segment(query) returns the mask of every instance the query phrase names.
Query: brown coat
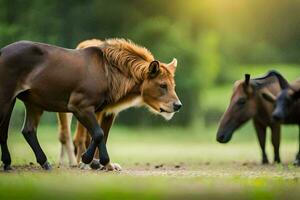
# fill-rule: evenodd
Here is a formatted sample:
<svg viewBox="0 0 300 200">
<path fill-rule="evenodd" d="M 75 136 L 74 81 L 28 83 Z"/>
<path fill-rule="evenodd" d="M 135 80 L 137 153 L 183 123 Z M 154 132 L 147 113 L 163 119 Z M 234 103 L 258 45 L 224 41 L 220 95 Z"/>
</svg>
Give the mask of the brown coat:
<svg viewBox="0 0 300 200">
<path fill-rule="evenodd" d="M 100 162 L 105 166 L 109 164 L 109 158 L 106 148 L 103 129 L 99 125 L 94 113 L 109 108 L 113 105 L 119 105 L 136 98 L 141 99 L 140 104 L 144 104 L 156 113 L 170 119 L 181 105 L 175 92 L 174 75 L 176 66 L 174 63 L 166 64 L 156 61 L 148 50 L 123 39 L 105 40 L 101 46 L 75 50 L 67 49 L 40 43 L 24 41 L 14 43 L 1 49 L 0 60 L 0 105 L 3 109 L 0 114 L 0 134 L 3 162 L 8 169 L 11 161 L 7 145 L 7 130 L 11 112 L 17 97 L 24 102 L 26 109 L 26 119 L 22 133 L 36 155 L 38 163 L 46 169 L 51 168 L 38 142 L 36 135 L 36 130 L 43 110 L 58 112 L 72 112 L 81 123 L 88 130 L 92 137 L 92 141 L 82 158 L 83 163 L 90 163 L 97 147 L 100 151 Z M 160 87 L 153 87 L 153 85 L 164 85 L 164 90 Z"/>
<path fill-rule="evenodd" d="M 246 75 L 245 80 L 236 81 L 230 104 L 220 121 L 217 136 L 217 140 L 222 143 L 226 143 L 229 142 L 234 132 L 245 123 L 251 119 L 253 119 L 253 123 L 257 134 L 262 152 L 262 163 L 268 163 L 268 159 L 265 150 L 266 129 L 270 126 L 272 133 L 272 143 L 274 147 L 274 162 L 280 162 L 279 148 L 280 146 L 280 122 L 275 122 L 272 118 L 272 113 L 274 109 L 274 104 L 266 99 L 266 96 L 277 96 L 280 92 L 288 83 L 277 71 L 271 71 L 263 77 L 250 80 L 250 75 Z M 285 121 L 286 124 L 299 124 L 295 118 L 291 117 L 289 120 Z M 299 104 L 297 108 L 300 108 Z"/>
</svg>

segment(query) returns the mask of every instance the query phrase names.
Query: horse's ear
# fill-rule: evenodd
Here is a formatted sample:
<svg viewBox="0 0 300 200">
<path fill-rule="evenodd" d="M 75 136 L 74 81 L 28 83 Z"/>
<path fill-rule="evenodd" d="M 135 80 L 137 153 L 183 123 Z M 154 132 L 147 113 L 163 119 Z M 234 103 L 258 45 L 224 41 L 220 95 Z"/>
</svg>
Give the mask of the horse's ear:
<svg viewBox="0 0 300 200">
<path fill-rule="evenodd" d="M 245 85 L 247 85 L 248 87 L 250 80 L 250 74 L 245 74 Z"/>
<path fill-rule="evenodd" d="M 245 93 L 250 96 L 253 92 L 253 89 L 250 84 L 250 74 L 245 74 L 245 78 L 243 86 Z"/>
<path fill-rule="evenodd" d="M 149 66 L 149 72 L 148 70 L 149 78 L 154 78 L 158 75 L 160 71 L 160 67 L 159 62 L 155 60 L 156 61 L 152 61 Z"/>
<path fill-rule="evenodd" d="M 177 67 L 177 59 L 175 58 L 173 58 L 172 62 L 169 63 L 168 66 L 170 70 L 174 75 Z"/>
</svg>

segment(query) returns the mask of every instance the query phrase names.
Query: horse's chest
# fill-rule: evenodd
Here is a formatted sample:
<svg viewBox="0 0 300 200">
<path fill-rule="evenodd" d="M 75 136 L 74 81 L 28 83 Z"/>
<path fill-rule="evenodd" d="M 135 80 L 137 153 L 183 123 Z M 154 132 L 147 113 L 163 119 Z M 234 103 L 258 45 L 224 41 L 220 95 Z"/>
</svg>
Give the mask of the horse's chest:
<svg viewBox="0 0 300 200">
<path fill-rule="evenodd" d="M 118 114 L 120 112 L 129 108 L 133 107 L 137 107 L 142 106 L 143 102 L 142 97 L 140 96 L 125 100 L 109 105 L 104 108 L 104 111 L 109 114 L 110 113 Z"/>
</svg>

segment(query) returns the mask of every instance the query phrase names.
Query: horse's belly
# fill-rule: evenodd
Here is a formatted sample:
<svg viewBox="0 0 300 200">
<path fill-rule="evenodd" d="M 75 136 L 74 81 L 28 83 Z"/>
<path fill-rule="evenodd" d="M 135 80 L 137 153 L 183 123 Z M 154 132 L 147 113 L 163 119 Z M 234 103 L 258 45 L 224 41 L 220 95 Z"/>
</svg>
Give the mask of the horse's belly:
<svg viewBox="0 0 300 200">
<path fill-rule="evenodd" d="M 44 94 L 47 92 L 40 92 L 29 90 L 26 91 L 21 93 L 17 96 L 17 97 L 25 103 L 31 104 L 36 106 L 42 109 L 47 111 L 60 112 L 68 112 L 68 107 L 67 109 L 68 102 L 68 98 L 55 94 L 50 95 L 48 94 Z"/>
</svg>

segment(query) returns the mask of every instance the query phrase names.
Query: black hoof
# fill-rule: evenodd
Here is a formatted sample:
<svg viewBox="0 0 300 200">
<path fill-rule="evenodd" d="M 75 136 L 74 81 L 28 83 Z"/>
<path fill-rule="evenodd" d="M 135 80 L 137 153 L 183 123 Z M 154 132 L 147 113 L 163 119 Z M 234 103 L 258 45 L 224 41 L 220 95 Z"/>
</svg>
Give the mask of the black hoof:
<svg viewBox="0 0 300 200">
<path fill-rule="evenodd" d="M 262 163 L 264 165 L 268 165 L 269 163 L 269 161 L 267 160 L 263 160 Z"/>
<path fill-rule="evenodd" d="M 98 170 L 96 169 L 100 169 L 101 166 L 99 160 L 93 159 L 91 163 L 90 164 L 91 169 Z"/>
<path fill-rule="evenodd" d="M 280 164 L 281 162 L 281 161 L 280 157 L 277 157 L 277 155 L 274 159 L 274 163 L 276 164 Z"/>
<path fill-rule="evenodd" d="M 100 164 L 104 166 L 106 166 L 110 161 L 109 157 L 103 157 L 101 158 L 100 159 Z"/>
<path fill-rule="evenodd" d="M 282 162 L 280 160 L 276 160 L 275 159 L 274 164 L 280 164 Z"/>
<path fill-rule="evenodd" d="M 49 162 L 47 160 L 42 166 L 43 169 L 48 171 L 51 170 L 52 170 L 52 168 Z"/>
<path fill-rule="evenodd" d="M 3 167 L 4 171 L 8 171 L 12 170 L 11 166 L 10 165 L 6 165 L 6 163 Z"/>
<path fill-rule="evenodd" d="M 267 155 L 262 155 L 262 164 L 265 165 L 269 164 L 269 161 Z"/>
<path fill-rule="evenodd" d="M 88 164 L 92 162 L 93 158 L 93 156 L 86 155 L 88 154 L 86 153 L 82 154 L 82 158 L 81 156 L 82 161 L 84 164 Z"/>
</svg>

